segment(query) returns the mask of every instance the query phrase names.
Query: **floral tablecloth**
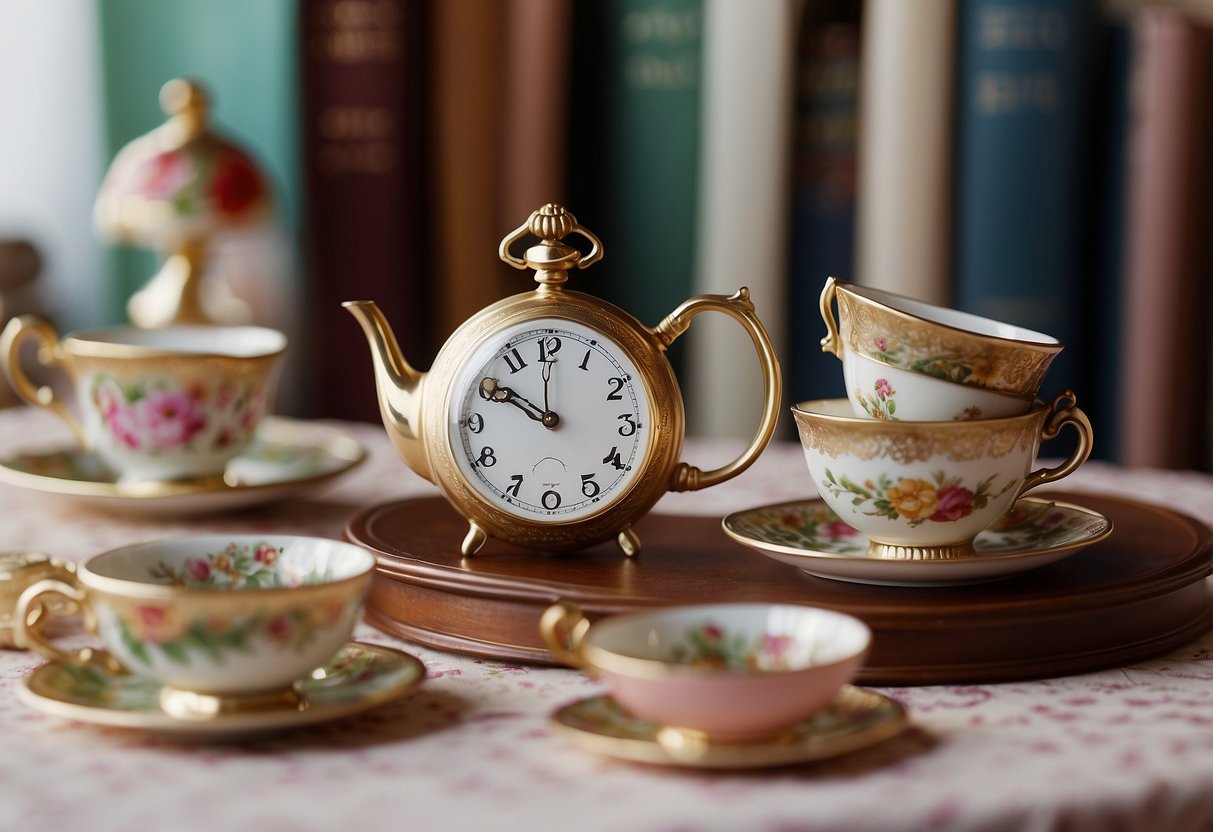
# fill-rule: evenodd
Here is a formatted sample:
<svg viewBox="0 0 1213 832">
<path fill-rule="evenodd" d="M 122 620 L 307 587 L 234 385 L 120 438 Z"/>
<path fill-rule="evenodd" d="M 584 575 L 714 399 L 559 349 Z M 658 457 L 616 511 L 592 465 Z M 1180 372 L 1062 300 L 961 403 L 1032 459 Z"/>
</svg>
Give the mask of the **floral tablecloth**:
<svg viewBox="0 0 1213 832">
<path fill-rule="evenodd" d="M 42 662 L 29 653 L 0 650 L 0 829 L 221 829 L 225 832 L 354 828 L 540 830 L 921 830 L 1177 830 L 1213 828 L 1213 633 L 1166 656 L 1099 673 L 1009 684 L 884 688 L 910 712 L 914 727 L 893 741 L 845 757 L 792 768 L 741 773 L 708 773 L 623 763 L 571 746 L 548 725 L 548 714 L 561 705 L 601 691 L 600 685 L 571 670 L 529 667 L 440 652 L 402 642 L 362 625 L 357 638 L 402 648 L 425 661 L 429 678 L 413 693 L 361 716 L 240 742 L 190 743 L 67 721 L 38 713 L 16 699 L 21 678 Z M 158 520 L 85 509 L 63 498 L 0 483 L 0 551 L 36 550 L 72 560 L 127 542 L 206 531 L 303 533 L 339 537 L 350 516 L 371 504 L 434 492 L 398 460 L 379 425 L 336 424 L 371 450 L 368 461 L 330 485 L 286 502 L 207 518 Z M 732 482 L 701 493 L 668 495 L 658 511 L 711 515 L 812 494 L 798 445 L 773 445 L 752 469 Z M 1213 518 L 1213 477 L 1189 472 L 1130 470 L 1089 462 L 1063 486 L 1161 502 L 1197 516 Z M 67 432 L 48 414 L 18 409 L 0 412 L 0 453 L 67 442 Z M 692 442 L 687 457 L 704 468 L 730 458 L 735 447 Z"/>
</svg>

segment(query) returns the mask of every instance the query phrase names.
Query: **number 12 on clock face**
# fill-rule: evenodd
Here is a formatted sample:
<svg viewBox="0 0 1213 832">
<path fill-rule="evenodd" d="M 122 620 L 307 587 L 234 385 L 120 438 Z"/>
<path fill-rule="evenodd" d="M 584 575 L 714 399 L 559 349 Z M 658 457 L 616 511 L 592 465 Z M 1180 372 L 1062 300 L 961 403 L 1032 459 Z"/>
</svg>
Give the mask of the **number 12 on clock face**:
<svg viewBox="0 0 1213 832">
<path fill-rule="evenodd" d="M 565 522 L 590 516 L 625 496 L 639 472 L 650 446 L 650 399 L 631 359 L 619 346 L 597 332 L 572 321 L 547 319 L 529 321 L 496 334 L 478 346 L 454 390 L 448 422 L 455 459 L 469 482 L 482 497 L 505 512 L 539 522 Z"/>
</svg>

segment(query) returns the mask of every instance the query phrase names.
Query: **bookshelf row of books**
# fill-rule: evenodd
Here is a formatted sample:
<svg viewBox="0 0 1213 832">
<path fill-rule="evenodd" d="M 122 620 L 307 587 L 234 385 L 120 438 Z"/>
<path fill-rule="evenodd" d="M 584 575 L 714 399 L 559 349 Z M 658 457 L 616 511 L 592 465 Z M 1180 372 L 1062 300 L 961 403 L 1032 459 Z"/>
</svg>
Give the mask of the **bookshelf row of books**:
<svg viewBox="0 0 1213 832">
<path fill-rule="evenodd" d="M 1096 427 L 1096 456 L 1135 465 L 1213 468 L 1212 236 L 1213 174 L 1201 151 L 1211 145 L 1213 45 L 1199 5 L 1153 0 L 468 0 L 184 0 L 168 5 L 112 0 L 95 9 L 99 54 L 78 59 L 102 63 L 103 155 L 159 122 L 155 90 L 171 76 L 190 75 L 213 88 L 215 119 L 256 153 L 279 185 L 280 219 L 295 250 L 281 255 L 263 309 L 292 309 L 293 359 L 308 366 L 302 398 L 307 415 L 375 419 L 372 385 L 361 339 L 338 302 L 360 296 L 380 302 L 414 363 L 424 367 L 457 324 L 488 302 L 530 288 L 525 276 L 497 261 L 496 243 L 544 201 L 561 201 L 605 241 L 606 258 L 573 287 L 604 296 L 653 326 L 687 296 L 748 286 L 781 354 L 787 401 L 842 394 L 837 360 L 821 353 L 817 298 L 827 274 L 950 305 L 1054 334 L 1068 344 L 1043 392 L 1072 387 Z M 760 380 L 743 332 L 701 319 L 673 350 L 694 434 L 746 438 L 757 416 Z M 112 261 L 114 295 L 127 296 L 153 268 L 126 251 Z M 244 268 L 251 284 L 268 268 L 264 258 Z M 84 142 L 53 144 L 60 155 Z"/>
</svg>

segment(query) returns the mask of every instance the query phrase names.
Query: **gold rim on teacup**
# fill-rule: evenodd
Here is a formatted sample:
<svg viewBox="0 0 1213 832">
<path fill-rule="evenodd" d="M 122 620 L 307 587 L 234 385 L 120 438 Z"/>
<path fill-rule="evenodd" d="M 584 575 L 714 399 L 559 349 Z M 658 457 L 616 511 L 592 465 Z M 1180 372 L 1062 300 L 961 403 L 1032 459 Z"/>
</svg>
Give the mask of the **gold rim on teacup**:
<svg viewBox="0 0 1213 832">
<path fill-rule="evenodd" d="M 1047 334 L 868 287 L 862 287 L 828 277 L 818 303 L 828 332 L 821 342 L 822 350 L 843 359 L 844 343 L 859 356 L 867 356 L 886 364 L 958 384 L 968 384 L 1033 400 L 1051 363 L 1065 345 Z M 838 319 L 833 314 L 833 303 L 838 305 Z"/>
<path fill-rule="evenodd" d="M 806 401 L 791 407 L 809 470 L 822 499 L 846 522 L 868 536 L 868 557 L 901 560 L 947 560 L 974 556 L 973 539 L 1003 515 L 1024 492 L 1069 475 L 1088 459 L 1092 446 L 1092 427 L 1070 391 L 1064 391 L 1049 404 L 1037 401 L 1027 413 L 1017 416 L 966 421 L 884 421 L 854 416 L 846 399 Z M 1055 438 L 1068 424 L 1078 436 L 1073 452 L 1058 466 L 1033 469 L 1040 442 Z"/>
</svg>

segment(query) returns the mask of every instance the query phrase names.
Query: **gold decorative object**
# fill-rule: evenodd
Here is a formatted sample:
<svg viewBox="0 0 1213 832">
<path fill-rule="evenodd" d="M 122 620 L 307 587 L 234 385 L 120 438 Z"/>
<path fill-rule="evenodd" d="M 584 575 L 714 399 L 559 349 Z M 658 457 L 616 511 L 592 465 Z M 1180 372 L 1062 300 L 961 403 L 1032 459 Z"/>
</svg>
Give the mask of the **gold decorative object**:
<svg viewBox="0 0 1213 832">
<path fill-rule="evenodd" d="M 653 329 L 602 299 L 565 289 L 571 271 L 588 267 L 603 257 L 602 243 L 561 206 L 548 203 L 502 240 L 498 255 L 513 267 L 534 269 L 535 290 L 508 297 L 476 313 L 453 333 L 426 374 L 414 370 L 402 355 L 387 320 L 374 302 L 360 299 L 343 304 L 360 323 L 370 344 L 383 422 L 396 449 L 413 470 L 436 484 L 470 525 L 460 551 L 472 556 L 489 536 L 541 551 L 567 551 L 614 538 L 625 554 L 636 554 L 640 544 L 632 526 L 665 492 L 702 489 L 729 479 L 748 468 L 769 442 L 778 416 L 782 381 L 775 352 L 745 288 L 731 296 L 703 295 L 686 300 Z M 754 345 L 766 386 L 761 417 L 750 445 L 733 461 L 709 472 L 679 461 L 684 433 L 684 405 L 665 350 L 687 329 L 693 317 L 706 310 L 724 313 L 744 327 Z M 585 256 L 564 240 L 575 233 L 590 243 Z M 527 236 L 538 239 L 520 258 L 511 250 Z"/>
<path fill-rule="evenodd" d="M 247 152 L 210 129 L 207 93 L 194 81 L 175 79 L 165 84 L 160 93 L 160 105 L 168 117 L 165 123 L 126 145 L 116 156 L 102 184 L 95 207 L 95 220 L 102 235 L 116 242 L 154 249 L 164 256 L 163 266 L 150 282 L 129 299 L 127 311 L 131 321 L 141 327 L 159 327 L 174 323 L 245 323 L 253 319 L 248 306 L 216 281 L 204 281 L 209 246 L 215 234 L 245 228 L 265 220 L 271 208 L 270 188 L 264 176 Z"/>
<path fill-rule="evenodd" d="M 40 553 L 0 553 L 0 648 L 26 647 L 25 643 L 17 637 L 14 616 L 18 600 L 24 590 L 41 580 L 48 579 L 70 582 L 74 579 L 75 565 Z"/>
</svg>

